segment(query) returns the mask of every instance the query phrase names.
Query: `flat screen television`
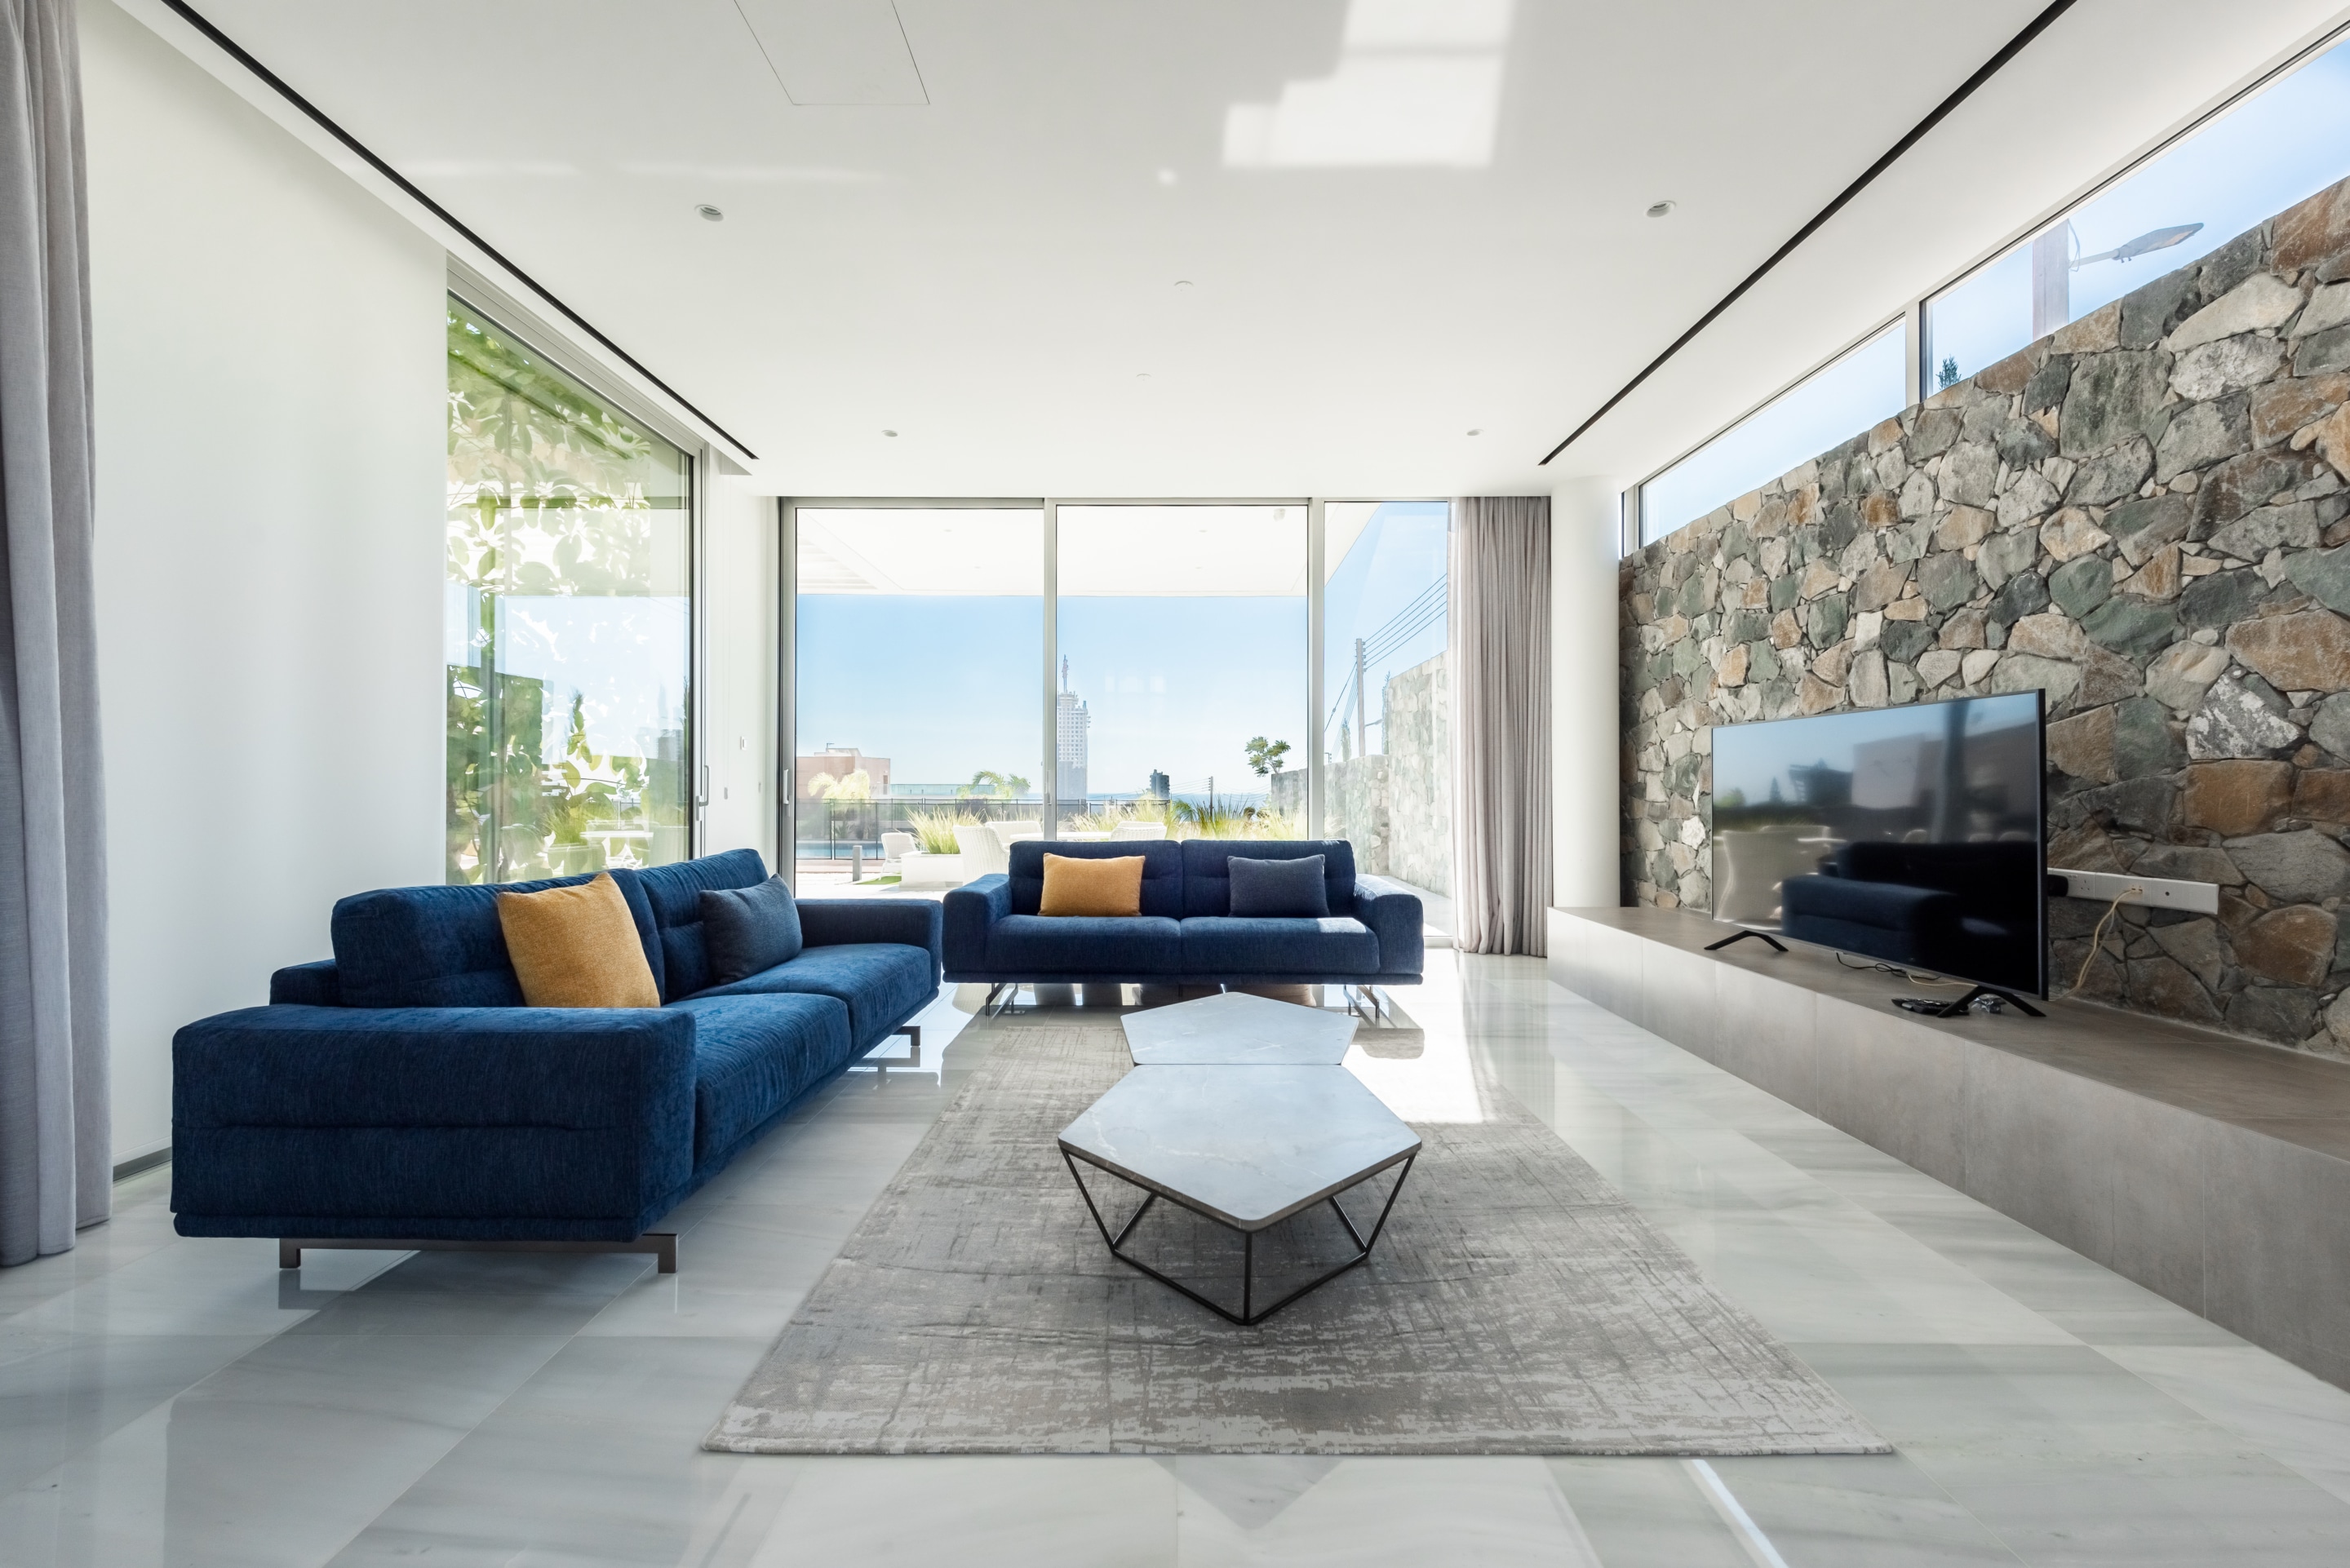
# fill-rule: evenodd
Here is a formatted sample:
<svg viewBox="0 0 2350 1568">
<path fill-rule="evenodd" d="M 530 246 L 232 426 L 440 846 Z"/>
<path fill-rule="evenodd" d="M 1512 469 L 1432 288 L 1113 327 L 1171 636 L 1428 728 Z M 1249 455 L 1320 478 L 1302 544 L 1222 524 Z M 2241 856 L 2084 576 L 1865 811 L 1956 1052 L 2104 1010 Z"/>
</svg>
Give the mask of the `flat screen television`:
<svg viewBox="0 0 2350 1568">
<path fill-rule="evenodd" d="M 2019 997 L 2047 995 L 2043 706 L 2040 691 L 2025 692 L 1718 727 L 1712 731 L 1712 881 L 1715 918 L 1747 929 L 1965 981 Z"/>
</svg>

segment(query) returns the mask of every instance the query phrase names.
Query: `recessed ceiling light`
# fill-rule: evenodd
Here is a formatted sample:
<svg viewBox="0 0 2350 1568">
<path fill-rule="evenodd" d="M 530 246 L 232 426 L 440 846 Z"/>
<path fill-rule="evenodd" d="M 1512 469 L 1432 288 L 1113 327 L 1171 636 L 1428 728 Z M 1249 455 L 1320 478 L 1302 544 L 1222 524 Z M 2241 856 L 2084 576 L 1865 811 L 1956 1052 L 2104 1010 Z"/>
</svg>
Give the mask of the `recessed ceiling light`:
<svg viewBox="0 0 2350 1568">
<path fill-rule="evenodd" d="M 1669 215 L 1677 208 L 1677 202 L 1670 200 L 1656 202 L 1646 209 L 1646 215 L 1652 219 L 1659 219 Z"/>
<path fill-rule="evenodd" d="M 696 211 L 704 220 L 714 223 L 723 221 L 724 214 L 722 209 L 711 203 L 702 203 L 697 206 Z"/>
<path fill-rule="evenodd" d="M 1177 279 L 1173 286 L 1179 289 L 1189 289 L 1194 286 L 1192 281 L 1189 279 Z"/>
<path fill-rule="evenodd" d="M 1151 379 L 1150 373 L 1147 372 L 1138 373 L 1136 379 L 1140 380 L 1148 380 Z"/>
<path fill-rule="evenodd" d="M 1468 437 L 1476 437 L 1482 435 L 1482 428 L 1473 428 L 1465 432 Z"/>
<path fill-rule="evenodd" d="M 886 438 L 897 438 L 899 432 L 893 429 L 883 429 L 880 433 Z"/>
<path fill-rule="evenodd" d="M 1171 186 L 1178 182 L 1178 173 L 1171 168 L 1160 168 L 1156 174 L 1157 182 L 1163 186 Z"/>
</svg>

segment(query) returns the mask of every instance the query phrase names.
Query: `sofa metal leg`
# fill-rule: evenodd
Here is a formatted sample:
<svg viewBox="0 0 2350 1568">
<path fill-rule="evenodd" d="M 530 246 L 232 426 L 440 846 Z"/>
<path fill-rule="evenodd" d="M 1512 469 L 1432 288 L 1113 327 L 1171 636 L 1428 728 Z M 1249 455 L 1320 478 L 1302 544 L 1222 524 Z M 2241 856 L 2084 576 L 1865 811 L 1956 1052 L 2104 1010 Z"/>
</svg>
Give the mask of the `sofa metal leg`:
<svg viewBox="0 0 2350 1568">
<path fill-rule="evenodd" d="M 921 1059 L 921 1027 L 917 1024 L 907 1024 L 893 1032 L 909 1037 L 910 1045 L 909 1064 L 920 1066 Z"/>
<path fill-rule="evenodd" d="M 660 1274 L 674 1274 L 677 1271 L 677 1236 L 674 1232 L 647 1231 L 628 1241 L 524 1241 L 369 1238 L 281 1238 L 277 1241 L 280 1270 L 298 1270 L 304 1250 L 429 1251 L 573 1254 L 618 1252 L 652 1255 Z"/>
</svg>

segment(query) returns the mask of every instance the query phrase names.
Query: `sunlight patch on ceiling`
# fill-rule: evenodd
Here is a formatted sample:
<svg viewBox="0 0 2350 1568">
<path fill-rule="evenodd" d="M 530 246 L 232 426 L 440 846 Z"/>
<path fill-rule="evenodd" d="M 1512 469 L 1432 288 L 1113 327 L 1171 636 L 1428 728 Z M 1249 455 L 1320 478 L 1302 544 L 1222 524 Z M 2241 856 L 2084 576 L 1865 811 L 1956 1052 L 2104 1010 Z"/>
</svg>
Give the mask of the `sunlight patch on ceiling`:
<svg viewBox="0 0 2350 1568">
<path fill-rule="evenodd" d="M 1482 168 L 1492 163 L 1513 0 L 1350 0 L 1339 58 L 1332 76 L 1286 82 L 1277 103 L 1229 105 L 1224 130 L 1223 162 L 1234 168 L 1426 167 Z"/>
</svg>

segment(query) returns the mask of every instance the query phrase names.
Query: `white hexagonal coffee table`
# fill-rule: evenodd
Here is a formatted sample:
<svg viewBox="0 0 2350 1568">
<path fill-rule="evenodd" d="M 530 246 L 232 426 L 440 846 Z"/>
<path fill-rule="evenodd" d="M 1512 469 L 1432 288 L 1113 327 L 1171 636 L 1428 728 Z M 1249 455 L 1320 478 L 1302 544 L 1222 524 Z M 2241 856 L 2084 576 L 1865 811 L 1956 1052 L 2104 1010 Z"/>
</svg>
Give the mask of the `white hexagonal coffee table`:
<svg viewBox="0 0 2350 1568">
<path fill-rule="evenodd" d="M 1138 1065 L 1337 1065 L 1343 1059 L 1358 1024 L 1352 1016 L 1240 992 L 1226 992 L 1128 1014 L 1122 1022 L 1131 1055 Z"/>
<path fill-rule="evenodd" d="M 1348 1072 L 1333 1065 L 1139 1065 L 1062 1132 L 1058 1146 L 1113 1256 L 1238 1324 L 1253 1324 L 1367 1259 L 1421 1147 L 1421 1139 Z M 1137 1226 L 1160 1198 L 1242 1236 L 1242 1299 L 1238 1313 L 1133 1257 L 1124 1246 Z M 1254 1306 L 1256 1238 L 1274 1224 L 1326 1202 L 1354 1243 L 1354 1255 L 1261 1309 Z M 1080 1162 L 1142 1189 L 1148 1196 L 1115 1234 L 1077 1168 Z M 1397 1166 L 1402 1167 L 1367 1235 L 1338 1201 L 1347 1191 Z"/>
</svg>

